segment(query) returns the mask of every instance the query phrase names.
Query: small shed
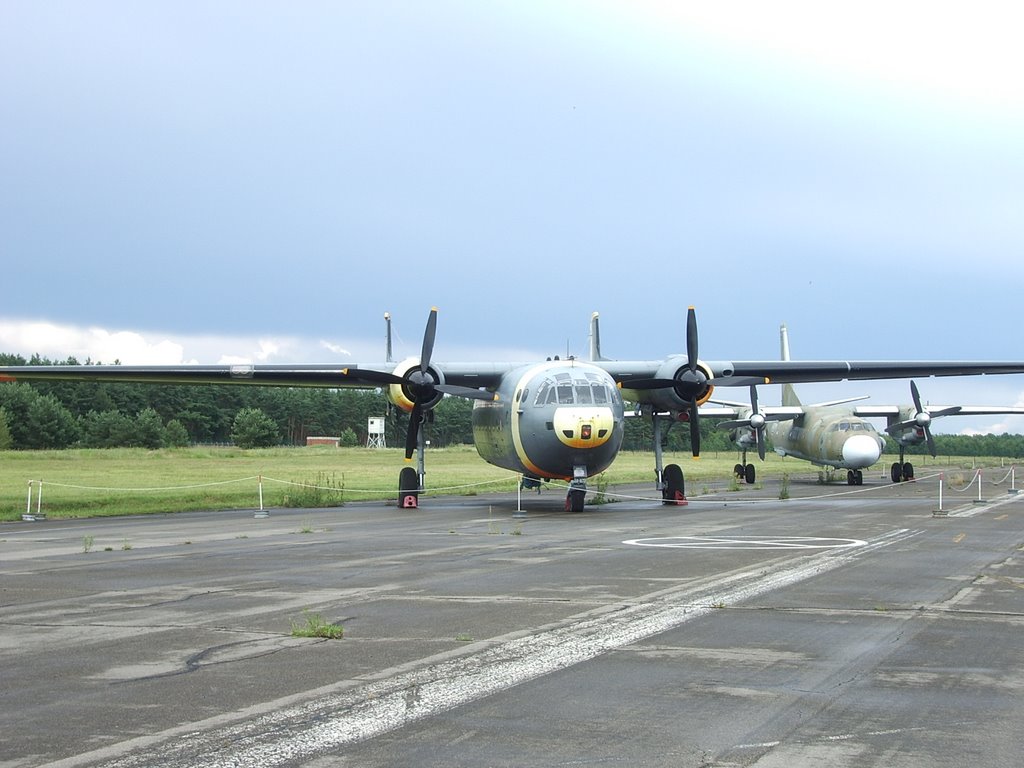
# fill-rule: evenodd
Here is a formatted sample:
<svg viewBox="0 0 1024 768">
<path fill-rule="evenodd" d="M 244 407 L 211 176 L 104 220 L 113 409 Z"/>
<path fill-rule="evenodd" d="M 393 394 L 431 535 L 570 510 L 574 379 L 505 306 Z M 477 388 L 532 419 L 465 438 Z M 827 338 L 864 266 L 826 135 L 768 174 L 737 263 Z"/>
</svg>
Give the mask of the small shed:
<svg viewBox="0 0 1024 768">
<path fill-rule="evenodd" d="M 325 445 L 330 445 L 336 447 L 338 447 L 340 443 L 340 437 L 332 436 L 307 436 L 306 441 L 306 446 Z"/>
</svg>

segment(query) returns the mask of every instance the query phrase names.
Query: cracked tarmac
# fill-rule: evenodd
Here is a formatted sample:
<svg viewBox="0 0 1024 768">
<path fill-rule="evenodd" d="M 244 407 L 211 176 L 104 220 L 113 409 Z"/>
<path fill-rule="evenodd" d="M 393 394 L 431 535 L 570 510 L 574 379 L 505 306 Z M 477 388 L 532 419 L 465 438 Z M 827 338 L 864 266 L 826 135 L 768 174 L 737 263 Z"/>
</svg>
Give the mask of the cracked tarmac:
<svg viewBox="0 0 1024 768">
<path fill-rule="evenodd" d="M 934 487 L 920 482 L 822 498 L 822 487 L 796 479 L 783 502 L 768 487 L 694 500 L 684 508 L 632 500 L 565 514 L 555 493 L 530 498 L 526 519 L 513 516 L 515 497 L 424 498 L 418 511 L 365 502 L 327 510 L 275 510 L 265 519 L 244 511 L 8 524 L 0 529 L 0 767 L 53 765 L 545 766 L 601 764 L 639 766 L 907 766 L 1016 765 L 1024 749 L 1020 629 L 1024 624 L 1024 505 L 1007 494 L 933 518 Z M 346 628 L 341 641 L 292 637 L 291 627 L 311 612 Z M 640 539 L 715 541 L 715 547 L 636 546 Z"/>
</svg>

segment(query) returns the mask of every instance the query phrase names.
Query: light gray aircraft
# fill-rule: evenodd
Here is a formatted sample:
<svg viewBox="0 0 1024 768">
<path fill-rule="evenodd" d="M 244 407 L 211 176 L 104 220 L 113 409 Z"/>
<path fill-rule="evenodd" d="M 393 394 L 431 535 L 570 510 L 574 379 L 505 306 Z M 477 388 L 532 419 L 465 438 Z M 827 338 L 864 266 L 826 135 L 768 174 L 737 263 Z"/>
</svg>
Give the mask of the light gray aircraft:
<svg viewBox="0 0 1024 768">
<path fill-rule="evenodd" d="M 732 430 L 731 438 L 742 451 L 742 462 L 734 468 L 735 474 L 752 484 L 756 475 L 755 466 L 746 462 L 746 452 L 755 448 L 764 459 L 766 435 L 770 438 L 777 454 L 799 458 L 832 469 L 846 469 L 848 484 L 859 485 L 863 483 L 863 470 L 877 462 L 884 447 L 884 438 L 867 418 L 884 417 L 888 422 L 886 430 L 900 445 L 900 458 L 890 466 L 892 482 L 914 479 L 913 465 L 905 461 L 905 448 L 925 442 L 932 456 L 936 453 L 930 427 L 932 419 L 949 415 L 1024 414 L 1024 408 L 1004 406 L 941 406 L 929 411 L 922 403 L 916 383 L 911 381 L 912 405 L 846 406 L 850 402 L 866 399 L 866 396 L 809 405 L 802 405 L 791 384 L 782 385 L 782 407 L 758 408 L 756 387 L 751 386 L 751 405 L 715 400 L 718 405 L 728 407 L 706 409 L 705 415 L 730 415 L 736 418 L 721 423 L 719 427 Z M 788 334 L 784 324 L 780 330 L 782 360 L 790 360 Z"/>
<path fill-rule="evenodd" d="M 399 505 L 416 507 L 416 495 L 424 486 L 424 424 L 430 412 L 446 394 L 474 399 L 472 423 L 476 448 L 484 461 L 523 475 L 524 481 L 559 480 L 567 482 L 566 508 L 577 512 L 583 508 L 588 479 L 606 470 L 617 455 L 623 437 L 624 397 L 653 420 L 656 486 L 665 504 L 685 504 L 683 471 L 677 463 L 662 467 L 661 428 L 665 420 L 689 421 L 693 455 L 699 457 L 699 407 L 710 399 L 715 387 L 759 384 L 962 375 L 1024 373 L 1024 361 L 704 361 L 699 358 L 695 311 L 689 307 L 686 328 L 686 352 L 654 360 L 614 361 L 601 356 L 596 314 L 591 321 L 591 361 L 573 359 L 524 362 L 443 363 L 432 359 L 437 323 L 437 308 L 430 311 L 419 356 L 404 361 L 342 366 L 337 365 L 27 366 L 0 367 L 0 381 L 60 380 L 192 384 L 218 384 L 337 388 L 383 388 L 390 402 L 410 414 L 405 450 L 407 462 L 417 453 L 417 469 L 407 465 L 399 474 Z"/>
</svg>

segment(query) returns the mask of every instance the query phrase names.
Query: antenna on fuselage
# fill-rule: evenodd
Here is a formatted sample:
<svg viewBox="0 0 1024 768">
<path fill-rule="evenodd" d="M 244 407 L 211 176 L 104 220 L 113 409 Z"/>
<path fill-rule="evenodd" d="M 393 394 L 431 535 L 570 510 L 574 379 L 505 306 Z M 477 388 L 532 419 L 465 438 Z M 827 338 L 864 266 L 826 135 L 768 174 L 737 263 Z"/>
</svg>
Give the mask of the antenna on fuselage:
<svg viewBox="0 0 1024 768">
<path fill-rule="evenodd" d="M 394 362 L 392 354 L 392 340 L 391 317 L 389 312 L 385 312 L 384 316 L 386 327 L 386 355 L 385 362 L 389 363 Z"/>
</svg>

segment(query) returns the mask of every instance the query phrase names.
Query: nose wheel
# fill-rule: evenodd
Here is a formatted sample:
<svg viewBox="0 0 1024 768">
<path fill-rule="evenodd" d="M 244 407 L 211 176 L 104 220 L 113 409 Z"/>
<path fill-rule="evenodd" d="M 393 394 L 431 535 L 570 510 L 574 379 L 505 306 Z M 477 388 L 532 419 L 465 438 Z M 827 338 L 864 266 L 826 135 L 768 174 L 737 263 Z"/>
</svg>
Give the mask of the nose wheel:
<svg viewBox="0 0 1024 768">
<path fill-rule="evenodd" d="M 863 484 L 863 471 L 859 470 L 848 470 L 847 477 L 848 485 L 854 486 L 855 485 L 859 486 Z"/>
</svg>

